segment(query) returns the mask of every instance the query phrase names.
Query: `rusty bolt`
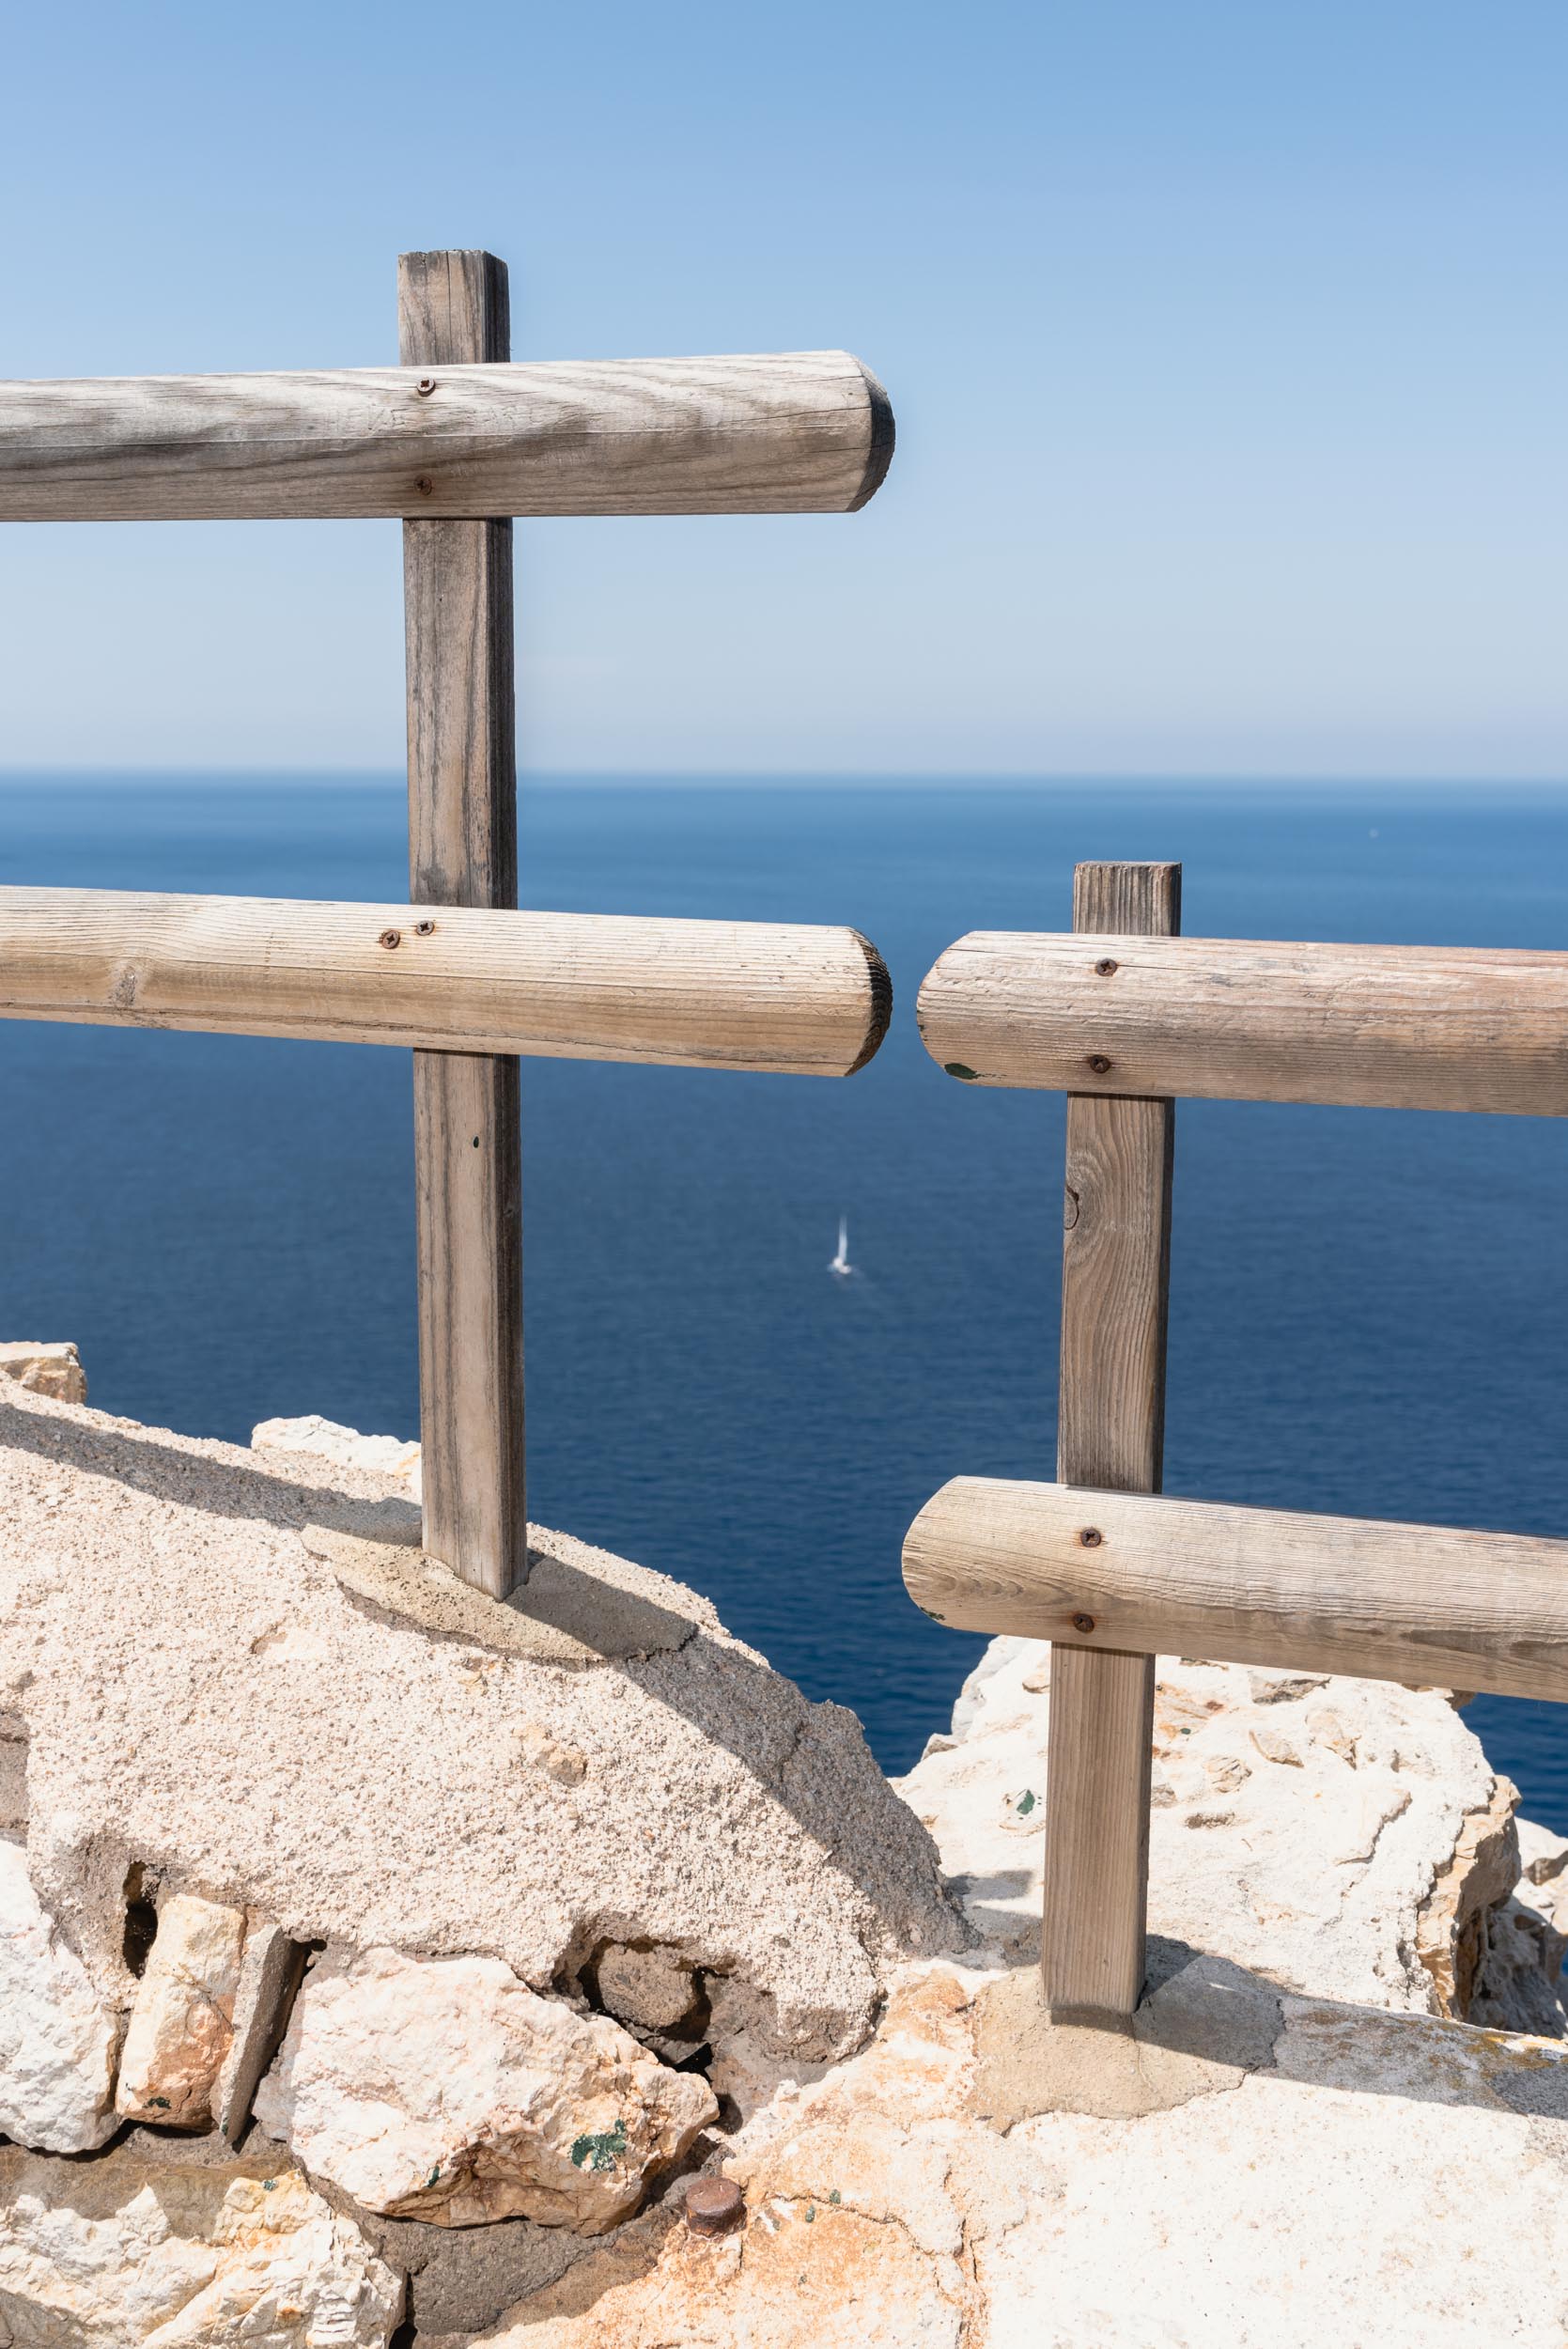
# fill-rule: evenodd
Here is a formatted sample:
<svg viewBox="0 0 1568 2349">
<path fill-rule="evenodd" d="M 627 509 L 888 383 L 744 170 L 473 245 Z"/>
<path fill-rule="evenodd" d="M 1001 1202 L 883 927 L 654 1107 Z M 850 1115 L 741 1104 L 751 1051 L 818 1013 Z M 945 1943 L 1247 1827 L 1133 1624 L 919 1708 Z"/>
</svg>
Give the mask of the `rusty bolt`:
<svg viewBox="0 0 1568 2349">
<path fill-rule="evenodd" d="M 434 484 L 432 478 L 427 475 L 418 477 L 415 485 L 421 496 L 428 496 L 433 494 Z"/>
<path fill-rule="evenodd" d="M 1095 1620 L 1092 1615 L 1083 1612 L 1074 1613 L 1071 1619 L 1073 1628 L 1082 1634 L 1092 1633 L 1095 1626 Z"/>
<path fill-rule="evenodd" d="M 414 926 L 414 935 L 424 937 L 433 934 L 436 927 L 435 922 L 430 919 L 424 919 L 417 922 Z"/>
<path fill-rule="evenodd" d="M 1086 1064 L 1090 1070 L 1098 1075 L 1108 1074 L 1112 1066 L 1111 1060 L 1103 1054 L 1095 1053 L 1086 1056 Z"/>
<path fill-rule="evenodd" d="M 1101 1531 L 1092 1526 L 1081 1530 L 1079 1537 L 1081 1546 L 1088 1548 L 1099 1547 L 1103 1538 Z"/>
<path fill-rule="evenodd" d="M 437 387 L 437 380 L 427 376 L 419 380 L 416 388 L 418 395 L 422 397 L 427 397 L 432 394 Z"/>
<path fill-rule="evenodd" d="M 1095 963 L 1094 968 L 1097 974 L 1104 976 L 1113 975 L 1117 971 L 1119 966 L 1116 960 L 1110 957 L 1103 957 Z"/>
<path fill-rule="evenodd" d="M 743 2198 L 739 2186 L 728 2179 L 715 2176 L 700 2176 L 691 2180 L 687 2190 L 685 2206 L 687 2225 L 691 2233 L 702 2236 L 716 2236 L 727 2232 L 738 2223 L 744 2213 Z"/>
<path fill-rule="evenodd" d="M 398 947 L 401 941 L 401 933 L 395 928 L 390 928 L 380 934 L 379 943 L 384 948 L 391 950 Z"/>
</svg>

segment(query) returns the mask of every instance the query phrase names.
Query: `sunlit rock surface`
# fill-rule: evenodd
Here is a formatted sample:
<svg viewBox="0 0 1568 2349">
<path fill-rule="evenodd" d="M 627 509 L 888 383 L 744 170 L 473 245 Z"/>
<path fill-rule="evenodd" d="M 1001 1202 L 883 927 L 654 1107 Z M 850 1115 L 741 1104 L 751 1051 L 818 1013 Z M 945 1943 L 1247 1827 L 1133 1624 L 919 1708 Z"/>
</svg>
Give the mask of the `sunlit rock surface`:
<svg viewBox="0 0 1568 2349">
<path fill-rule="evenodd" d="M 672 2165 L 719 2112 L 714 2095 L 701 2076 L 669 2069 L 606 2015 L 586 2015 L 531 1992 L 496 1958 L 421 1961 L 377 1950 L 349 1960 L 323 1959 L 305 1979 L 280 2056 L 256 2098 L 258 2123 L 295 2151 L 311 2172 L 330 2179 L 368 2210 L 466 2228 L 517 2216 L 600 2233 L 639 2204 L 648 2175 Z"/>
<path fill-rule="evenodd" d="M 91 2162 L 63 2163 L 0 2147 L 0 2340 L 14 2349 L 387 2349 L 404 2305 L 404 2283 L 372 2250 L 353 2220 L 330 2207 L 283 2159 L 250 2158 L 194 2167 L 141 2146 L 117 2148 Z"/>
<path fill-rule="evenodd" d="M 984 1945 L 968 1957 L 909 1966 L 870 2046 L 817 2080 L 778 2092 L 718 2159 L 746 2192 L 745 2226 L 715 2241 L 691 2234 L 673 2194 L 473 2340 L 474 2349 L 1469 2349 L 1479 2338 L 1561 2349 L 1568 2256 L 1568 2052 L 1556 2037 L 1469 2026 L 1452 2014 L 1459 1999 L 1561 2030 L 1555 1911 L 1568 1844 L 1513 1820 L 1514 1797 L 1441 1694 L 1168 1661 L 1161 1669 L 1151 1915 L 1152 1995 L 1125 2032 L 1051 2026 L 1041 2013 L 1037 1951 L 1049 1657 L 1038 1644 L 996 1641 L 905 1792 L 938 1837 Z"/>
</svg>

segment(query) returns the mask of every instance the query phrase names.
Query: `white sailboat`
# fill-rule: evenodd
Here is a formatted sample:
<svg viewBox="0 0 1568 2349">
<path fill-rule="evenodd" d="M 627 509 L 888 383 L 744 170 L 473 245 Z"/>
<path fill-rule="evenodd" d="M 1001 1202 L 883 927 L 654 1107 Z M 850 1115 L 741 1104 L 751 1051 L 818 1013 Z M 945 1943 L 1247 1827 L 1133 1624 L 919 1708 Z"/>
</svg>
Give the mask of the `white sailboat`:
<svg viewBox="0 0 1568 2349">
<path fill-rule="evenodd" d="M 850 1277 L 854 1269 L 847 1257 L 847 1222 L 846 1217 L 841 1217 L 839 1223 L 837 1252 L 828 1267 L 831 1272 L 841 1277 Z"/>
</svg>

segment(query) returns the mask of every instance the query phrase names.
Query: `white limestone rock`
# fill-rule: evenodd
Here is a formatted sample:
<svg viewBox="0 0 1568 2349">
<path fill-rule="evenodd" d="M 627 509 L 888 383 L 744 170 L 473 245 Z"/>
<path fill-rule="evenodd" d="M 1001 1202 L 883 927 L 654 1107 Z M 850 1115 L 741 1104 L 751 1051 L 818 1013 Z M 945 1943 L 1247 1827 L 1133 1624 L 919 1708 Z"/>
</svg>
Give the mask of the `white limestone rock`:
<svg viewBox="0 0 1568 2349">
<path fill-rule="evenodd" d="M 334 2182 L 366 2210 L 462 2228 L 519 2215 L 589 2234 L 603 2232 L 638 2206 L 650 2175 L 675 2162 L 719 2112 L 716 2099 L 701 2076 L 669 2070 L 609 2016 L 584 2013 L 527 1989 L 498 1958 L 423 1960 L 383 1949 L 354 1955 L 329 1952 L 306 1974 L 280 2055 L 254 2101 L 258 2124 L 289 2145 L 312 2173 Z"/>
<path fill-rule="evenodd" d="M 1291 1989 L 1407 2012 L 1465 2015 L 1476 1992 L 1492 1918 L 1520 1875 L 1514 1823 L 1516 1791 L 1492 1772 L 1479 1743 L 1441 1690 L 1160 1658 L 1155 1713 L 1149 1926 L 1155 1937 L 1222 1955 Z M 999 1950 L 1020 1958 L 1038 1945 L 1050 1654 L 1047 1642 L 994 1641 L 958 1699 L 951 1744 L 925 1754 L 900 1788 L 938 1842 L 971 1923 Z"/>
<path fill-rule="evenodd" d="M 1555 2045 L 1410 2013 L 1291 1996 L 1219 1959 L 1196 1959 L 1166 1976 L 1126 2033 L 1048 2024 L 1033 1964 L 961 1970 L 944 1960 L 911 1968 L 894 1985 L 875 2042 L 810 2086 L 781 2089 L 721 2156 L 746 2199 L 744 2225 L 718 2241 L 691 2236 L 669 2202 L 639 2217 L 566 2274 L 531 2293 L 463 2349 L 628 2349 L 628 2343 L 697 2343 L 715 2349 L 1465 2349 L 1494 2339 L 1526 2349 L 1560 2349 L 1568 2255 L 1568 2054 Z"/>
<path fill-rule="evenodd" d="M 28 1390 L 72 1405 L 85 1405 L 88 1386 L 74 1342 L 11 1341 L 0 1344 L 0 1377 L 8 1378 Z"/>
<path fill-rule="evenodd" d="M 119 2038 L 119 2016 L 95 1990 L 78 1956 L 63 1942 L 39 1902 L 27 1872 L 25 1852 L 15 1843 L 0 1838 L 0 2131 L 22 2145 L 61 2154 L 79 2154 L 101 2146 L 116 2126 L 114 2101 L 115 2059 Z"/>
<path fill-rule="evenodd" d="M 192 1894 L 174 1894 L 159 1906 L 157 1933 L 132 2006 L 122 2055 L 115 2106 L 122 2117 L 182 2128 L 206 2129 L 213 2119 L 213 2091 L 232 2042 L 235 1998 L 239 1984 L 245 1921 L 242 1911 Z"/>
<path fill-rule="evenodd" d="M 282 2156 L 185 2168 L 133 2146 L 120 2146 L 94 2162 L 67 2164 L 0 2147 L 0 2341 L 14 2349 L 386 2349 L 401 2315 L 404 2284 L 375 2254 L 351 2218 L 334 2211 Z"/>
<path fill-rule="evenodd" d="M 1468 2018 L 1479 2025 L 1561 2039 L 1568 2036 L 1568 1988 L 1561 1970 L 1568 1952 L 1568 1841 L 1529 1821 L 1515 1820 L 1521 1873 L 1506 1899 L 1484 1918 L 1484 1945 L 1478 1951 Z"/>
<path fill-rule="evenodd" d="M 255 1425 L 250 1441 L 254 1450 L 303 1454 L 398 1478 L 406 1484 L 415 1499 L 419 1497 L 422 1448 L 418 1441 L 380 1435 L 367 1435 L 316 1415 L 292 1418 L 275 1418 Z"/>
</svg>

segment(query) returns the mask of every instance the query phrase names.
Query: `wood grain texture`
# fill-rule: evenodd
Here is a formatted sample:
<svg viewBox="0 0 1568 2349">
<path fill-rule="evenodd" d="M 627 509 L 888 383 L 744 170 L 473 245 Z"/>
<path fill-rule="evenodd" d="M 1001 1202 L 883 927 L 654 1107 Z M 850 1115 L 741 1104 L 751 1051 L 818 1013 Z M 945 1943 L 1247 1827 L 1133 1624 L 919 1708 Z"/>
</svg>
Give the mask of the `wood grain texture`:
<svg viewBox="0 0 1568 2349">
<path fill-rule="evenodd" d="M 311 902 L 0 886 L 0 1017 L 408 1047 L 433 1053 L 515 1054 L 832 1077 L 849 1075 L 874 1054 L 889 1022 L 892 992 L 880 956 L 860 933 L 845 928 L 472 910 L 433 905 Z"/>
<path fill-rule="evenodd" d="M 1042 1484 L 964 1478 L 950 1483 L 920 1512 L 904 1547 L 905 1581 L 918 1606 L 955 1628 L 1151 1650 L 1250 1664 L 1568 1702 L 1568 1542 L 1413 1524 L 1333 1517 Z"/>
<path fill-rule="evenodd" d="M 891 460 L 894 427 L 885 390 L 858 359 L 840 351 L 639 360 L 463 364 L 448 334 L 445 356 L 426 356 L 393 369 L 0 382 L 0 521 L 62 521 L 767 513 L 854 511 L 876 492 Z M 438 340 L 442 293 L 423 285 L 416 298 L 425 350 Z M 499 308 L 484 290 L 479 326 L 494 339 Z M 439 256 L 410 256 L 427 282 Z"/>
<path fill-rule="evenodd" d="M 1568 1113 L 1568 953 L 1132 937 L 1105 921 L 1094 935 L 971 933 L 946 951 L 922 984 L 917 1015 L 927 1051 L 951 1073 L 982 1084 L 1174 1097 L 1227 1098 L 1561 1116 Z"/>
<path fill-rule="evenodd" d="M 527 1579 L 522 1317 L 520 1105 L 518 1058 L 415 1051 L 413 1068 L 424 1548 L 471 1584 L 502 1598 Z M 404 521 L 404 553 L 411 894 L 419 902 L 473 910 L 511 910 L 517 899 L 512 521 L 508 518 L 442 520 Z M 509 360 L 509 297 L 505 266 L 487 253 L 404 254 L 398 264 L 399 352 L 405 365 L 425 368 L 433 407 L 448 366 Z"/>
<path fill-rule="evenodd" d="M 1057 1473 L 1067 1483 L 1157 1491 L 1162 1465 L 1173 1109 L 1168 1101 L 1070 1097 L 1067 1109 Z M 1052 1662 L 1042 1957 L 1047 2005 L 1057 2019 L 1124 2015 L 1137 2007 L 1144 1974 L 1154 1662 L 1151 1655 L 1104 1653 L 1069 1643 L 1062 1626 Z M 1174 932 L 1180 920 L 1180 868 L 1172 864 L 1081 864 L 1075 875 L 1074 923 L 1082 931 Z"/>
</svg>

